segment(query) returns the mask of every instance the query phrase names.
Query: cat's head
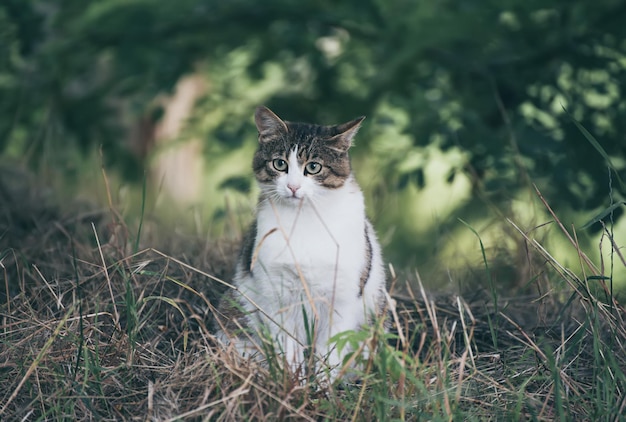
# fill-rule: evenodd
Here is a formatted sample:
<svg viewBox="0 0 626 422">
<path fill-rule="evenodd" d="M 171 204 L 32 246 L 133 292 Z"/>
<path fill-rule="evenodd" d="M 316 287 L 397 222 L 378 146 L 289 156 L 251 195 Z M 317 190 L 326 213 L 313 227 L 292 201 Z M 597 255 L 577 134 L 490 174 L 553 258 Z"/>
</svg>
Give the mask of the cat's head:
<svg viewBox="0 0 626 422">
<path fill-rule="evenodd" d="M 264 196 L 291 203 L 299 203 L 302 198 L 314 199 L 327 192 L 342 187 L 351 175 L 351 169 L 348 151 L 364 117 L 358 118 L 349 122 L 332 126 L 325 126 L 313 124 L 288 122 L 281 119 L 266 107 L 257 107 L 255 114 L 255 120 L 259 135 L 259 145 L 253 160 L 253 169 Z"/>
</svg>

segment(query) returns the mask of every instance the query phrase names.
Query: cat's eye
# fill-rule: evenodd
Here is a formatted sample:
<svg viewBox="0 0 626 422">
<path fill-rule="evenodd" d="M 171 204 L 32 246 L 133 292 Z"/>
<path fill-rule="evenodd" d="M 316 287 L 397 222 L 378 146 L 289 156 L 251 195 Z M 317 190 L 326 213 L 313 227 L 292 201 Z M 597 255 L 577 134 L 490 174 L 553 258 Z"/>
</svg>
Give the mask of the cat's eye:
<svg viewBox="0 0 626 422">
<path fill-rule="evenodd" d="M 272 162 L 274 168 L 278 171 L 279 171 L 283 172 L 287 170 L 288 166 L 286 161 L 282 159 L 274 159 Z"/>
<path fill-rule="evenodd" d="M 310 162 L 306 164 L 305 169 L 306 173 L 309 174 L 314 175 L 320 172 L 322 168 L 322 164 L 315 162 Z"/>
</svg>

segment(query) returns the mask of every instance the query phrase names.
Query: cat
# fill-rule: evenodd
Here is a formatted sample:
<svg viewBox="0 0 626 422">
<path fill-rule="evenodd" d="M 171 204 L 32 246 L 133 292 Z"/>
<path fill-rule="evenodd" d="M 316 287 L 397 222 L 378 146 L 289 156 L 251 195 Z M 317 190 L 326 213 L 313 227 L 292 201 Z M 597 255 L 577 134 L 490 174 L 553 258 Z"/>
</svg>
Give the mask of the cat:
<svg viewBox="0 0 626 422">
<path fill-rule="evenodd" d="M 365 213 L 364 197 L 353 175 L 348 151 L 364 117 L 332 126 L 283 121 L 266 107 L 257 107 L 254 119 L 258 130 L 258 148 L 253 159 L 253 170 L 260 188 L 256 217 L 244 239 L 233 282 L 236 289 L 228 291 L 219 306 L 222 324 L 217 336 L 224 344 L 233 344 L 240 353 L 247 356 L 258 353 L 264 333 L 295 372 L 311 352 L 326 360 L 332 379 L 338 374 L 347 350 L 340 353 L 328 340 L 339 332 L 358 329 L 384 314 L 389 306 L 381 248 L 373 228 Z"/>
</svg>

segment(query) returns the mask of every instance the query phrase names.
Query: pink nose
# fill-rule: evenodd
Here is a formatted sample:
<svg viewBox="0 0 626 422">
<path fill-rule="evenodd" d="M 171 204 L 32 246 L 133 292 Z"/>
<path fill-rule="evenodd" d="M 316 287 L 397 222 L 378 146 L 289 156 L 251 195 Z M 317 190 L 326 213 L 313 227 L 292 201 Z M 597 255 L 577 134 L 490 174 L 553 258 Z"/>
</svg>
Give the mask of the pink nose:
<svg viewBox="0 0 626 422">
<path fill-rule="evenodd" d="M 295 197 L 295 195 L 298 189 L 300 189 L 300 187 L 299 185 L 291 184 L 286 185 Z"/>
</svg>

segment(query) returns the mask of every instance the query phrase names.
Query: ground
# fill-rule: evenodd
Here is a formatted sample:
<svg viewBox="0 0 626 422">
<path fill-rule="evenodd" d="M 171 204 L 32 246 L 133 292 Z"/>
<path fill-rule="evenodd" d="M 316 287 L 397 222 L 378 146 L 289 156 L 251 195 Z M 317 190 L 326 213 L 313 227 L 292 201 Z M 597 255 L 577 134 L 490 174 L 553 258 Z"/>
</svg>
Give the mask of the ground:
<svg viewBox="0 0 626 422">
<path fill-rule="evenodd" d="M 158 220 L 144 219 L 141 225 L 127 223 L 114 208 L 99 209 L 91 204 L 58 205 L 50 193 L 27 183 L 0 184 L 0 377 L 0 420 L 269 420 L 295 418 L 307 420 L 556 420 L 622 420 L 626 407 L 625 309 L 608 294 L 592 294 L 587 285 L 592 278 L 582 281 L 531 243 L 528 252 L 539 258 L 537 285 L 510 298 L 495 289 L 482 288 L 469 292 L 425 292 L 415 271 L 392 273 L 393 294 L 399 308 L 391 316 L 393 329 L 387 334 L 380 323 L 361 332 L 346 333 L 338 342 L 370 343 L 379 352 L 368 357 L 353 356 L 361 369 L 355 382 L 327 385 L 316 382 L 316 374 L 305 369 L 295 374 L 284 368 L 279 357 L 268 348 L 266 365 L 247 361 L 217 344 L 213 335 L 215 305 L 227 287 L 238 248 L 236 239 L 210 239 L 173 232 L 161 233 Z"/>
</svg>

